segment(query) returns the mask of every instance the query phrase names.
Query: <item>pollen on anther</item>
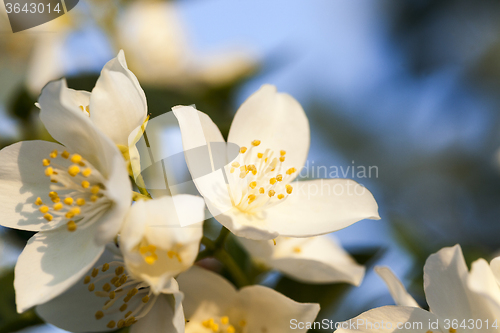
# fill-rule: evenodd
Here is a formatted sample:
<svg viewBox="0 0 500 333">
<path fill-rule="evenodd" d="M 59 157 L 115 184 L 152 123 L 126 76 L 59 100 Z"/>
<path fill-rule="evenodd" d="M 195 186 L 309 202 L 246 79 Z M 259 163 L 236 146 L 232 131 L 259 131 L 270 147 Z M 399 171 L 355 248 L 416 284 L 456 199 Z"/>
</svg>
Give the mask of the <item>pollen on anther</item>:
<svg viewBox="0 0 500 333">
<path fill-rule="evenodd" d="M 123 312 L 127 309 L 128 305 L 127 304 L 123 304 L 119 309 L 122 313 Z"/>
<path fill-rule="evenodd" d="M 111 320 L 107 325 L 107 327 L 111 329 L 112 328 L 114 328 L 116 324 L 115 321 Z"/>
<path fill-rule="evenodd" d="M 104 317 L 104 313 L 102 311 L 98 311 L 95 313 L 95 317 L 98 321 L 99 320 Z"/>
<path fill-rule="evenodd" d="M 149 300 L 149 296 L 147 295 L 143 297 L 142 300 L 143 303 L 147 303 Z"/>
<path fill-rule="evenodd" d="M 40 197 L 37 197 L 36 201 L 35 202 L 36 205 L 39 206 L 43 204 L 43 203 Z"/>
<path fill-rule="evenodd" d="M 221 316 L 221 324 L 226 325 L 229 323 L 229 318 L 227 316 L 223 316 L 222 318 Z"/>
<path fill-rule="evenodd" d="M 90 183 L 88 181 L 84 180 L 83 182 L 82 180 L 81 186 L 86 189 L 86 188 L 90 187 Z"/>
<path fill-rule="evenodd" d="M 254 140 L 253 142 L 252 140 L 252 145 L 255 146 L 259 146 L 261 142 L 260 140 Z"/>
<path fill-rule="evenodd" d="M 52 158 L 56 158 L 58 154 L 58 152 L 59 151 L 55 150 L 51 152 L 49 156 Z"/>
<path fill-rule="evenodd" d="M 92 271 L 91 276 L 95 278 L 98 274 L 99 272 L 100 271 L 96 268 L 95 267 Z"/>
<path fill-rule="evenodd" d="M 286 192 L 289 194 L 291 194 L 293 190 L 293 187 L 291 185 L 287 184 L 286 187 Z"/>
<path fill-rule="evenodd" d="M 41 206 L 39 209 L 40 212 L 44 214 L 48 212 L 49 211 L 49 207 L 44 205 L 45 206 Z"/>
<path fill-rule="evenodd" d="M 70 197 L 68 197 L 64 199 L 64 203 L 67 205 L 72 205 L 74 201 L 74 199 Z"/>
<path fill-rule="evenodd" d="M 230 165 L 235 168 L 239 168 L 240 166 L 241 165 L 237 162 L 234 162 Z"/>
<path fill-rule="evenodd" d="M 95 286 L 92 282 L 88 287 L 88 289 L 91 293 L 92 292 L 95 290 Z"/>
<path fill-rule="evenodd" d="M 257 157 L 260 158 L 264 157 L 263 156 L 263 153 L 257 153 Z"/>
<path fill-rule="evenodd" d="M 277 181 L 281 182 L 283 180 L 283 176 L 280 174 L 279 173 L 276 177 Z"/>
<path fill-rule="evenodd" d="M 67 227 L 68 231 L 73 232 L 77 230 L 77 224 L 73 221 L 72 220 L 67 223 Z"/>
<path fill-rule="evenodd" d="M 124 317 L 124 318 L 128 318 L 132 313 L 132 311 L 130 311 L 126 313 Z"/>
<path fill-rule="evenodd" d="M 285 160 L 285 156 L 281 156 L 280 158 L 280 162 L 284 162 Z"/>
<path fill-rule="evenodd" d="M 95 186 L 92 186 L 91 191 L 92 194 L 96 194 L 99 193 L 100 189 L 101 188 L 97 185 L 93 185 Z"/>
<path fill-rule="evenodd" d="M 75 154 L 71 157 L 70 161 L 76 164 L 77 164 L 82 161 L 82 159 L 81 155 L 77 154 Z"/>
<path fill-rule="evenodd" d="M 45 174 L 46 176 L 50 176 L 54 174 L 54 171 L 52 167 L 49 167 L 45 169 Z"/>
<path fill-rule="evenodd" d="M 252 203 L 256 198 L 257 197 L 253 194 L 250 194 L 248 197 L 249 203 Z"/>
<path fill-rule="evenodd" d="M 52 215 L 47 213 L 47 214 L 44 215 L 44 217 L 48 222 L 49 220 L 49 222 L 53 220 L 53 216 Z"/>
<path fill-rule="evenodd" d="M 97 195 L 93 195 L 92 194 L 91 199 L 92 202 L 96 202 L 99 198 Z"/>
<path fill-rule="evenodd" d="M 65 159 L 69 158 L 70 154 L 69 152 L 65 151 L 64 150 L 61 154 L 61 158 L 62 157 Z"/>
<path fill-rule="evenodd" d="M 264 192 L 265 194 L 265 190 L 262 186 L 259 190 L 259 193 L 263 194 Z"/>
<path fill-rule="evenodd" d="M 57 203 L 53 206 L 53 209 L 56 211 L 63 209 L 63 204 L 59 202 Z"/>
<path fill-rule="evenodd" d="M 90 168 L 86 168 L 86 169 L 82 171 L 82 175 L 85 177 L 89 177 L 91 175 L 92 171 Z"/>
<path fill-rule="evenodd" d="M 115 269 L 115 274 L 118 276 L 122 274 L 123 274 L 124 270 L 124 267 L 122 266 L 120 266 Z"/>
<path fill-rule="evenodd" d="M 275 184 L 277 180 L 275 179 L 277 178 L 271 178 L 270 180 L 270 184 L 273 185 Z"/>
<path fill-rule="evenodd" d="M 252 181 L 249 185 L 249 188 L 250 186 L 253 190 L 257 185 L 257 182 L 256 181 Z"/>
<path fill-rule="evenodd" d="M 111 291 L 109 295 L 109 297 L 111 300 L 115 298 L 116 294 L 115 291 Z"/>
<path fill-rule="evenodd" d="M 293 168 L 288 169 L 286 172 L 287 175 L 290 175 L 294 173 L 295 171 L 296 173 L 296 169 L 292 167 Z"/>
<path fill-rule="evenodd" d="M 269 197 L 270 197 L 274 196 L 276 192 L 274 190 L 270 190 L 268 193 Z"/>
<path fill-rule="evenodd" d="M 102 272 L 106 272 L 110 267 L 108 263 L 105 263 L 102 268 Z"/>
<path fill-rule="evenodd" d="M 281 156 L 285 156 L 286 155 L 286 151 L 282 150 L 281 149 L 280 154 Z"/>
<path fill-rule="evenodd" d="M 283 194 L 279 194 L 277 198 L 280 200 L 284 198 L 284 195 Z"/>
<path fill-rule="evenodd" d="M 245 147 L 241 147 L 240 149 L 240 153 L 243 154 L 247 151 L 247 148 Z"/>
<path fill-rule="evenodd" d="M 123 328 L 125 325 L 125 321 L 122 319 L 120 319 L 117 324 L 117 328 Z"/>
<path fill-rule="evenodd" d="M 68 168 L 68 173 L 73 177 L 75 177 L 80 171 L 80 167 L 76 165 L 73 165 Z"/>
<path fill-rule="evenodd" d="M 50 164 L 50 160 L 48 159 L 43 159 L 42 163 L 44 167 L 45 166 L 49 166 Z"/>
<path fill-rule="evenodd" d="M 90 276 L 86 276 L 84 279 L 84 284 L 88 284 L 91 280 L 91 277 Z"/>
<path fill-rule="evenodd" d="M 79 206 L 81 206 L 85 205 L 86 201 L 85 203 L 85 199 L 81 198 L 79 198 L 76 200 L 76 204 Z"/>
</svg>

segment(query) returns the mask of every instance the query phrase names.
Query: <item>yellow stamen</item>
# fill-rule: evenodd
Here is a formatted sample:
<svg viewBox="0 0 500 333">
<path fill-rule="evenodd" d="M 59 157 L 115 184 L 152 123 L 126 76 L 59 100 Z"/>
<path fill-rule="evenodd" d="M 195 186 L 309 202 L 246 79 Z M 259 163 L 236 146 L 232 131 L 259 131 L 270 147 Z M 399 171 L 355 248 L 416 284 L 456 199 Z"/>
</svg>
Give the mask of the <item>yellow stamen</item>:
<svg viewBox="0 0 500 333">
<path fill-rule="evenodd" d="M 99 272 L 100 271 L 96 268 L 94 268 L 91 274 L 91 276 L 95 278 L 98 274 Z"/>
<path fill-rule="evenodd" d="M 223 316 L 222 318 L 221 316 L 221 324 L 226 325 L 229 323 L 229 318 L 227 316 Z"/>
<path fill-rule="evenodd" d="M 125 325 L 125 321 L 122 319 L 120 319 L 117 324 L 117 328 L 123 328 Z"/>
<path fill-rule="evenodd" d="M 47 213 L 49 211 L 49 207 L 44 205 L 45 206 L 41 206 L 39 209 L 39 211 L 43 214 Z"/>
<path fill-rule="evenodd" d="M 257 156 L 258 158 L 262 158 L 263 157 L 263 153 L 258 153 Z"/>
<path fill-rule="evenodd" d="M 65 159 L 69 158 L 70 154 L 69 152 L 65 151 L 64 150 L 61 154 L 61 158 L 62 157 Z"/>
<path fill-rule="evenodd" d="M 280 152 L 281 157 L 282 156 L 286 155 L 286 151 L 282 150 Z"/>
<path fill-rule="evenodd" d="M 91 280 L 91 277 L 90 276 L 86 276 L 84 279 L 84 284 L 88 284 Z"/>
<path fill-rule="evenodd" d="M 248 185 L 253 189 L 257 186 L 257 182 L 255 181 L 253 181 Z"/>
<path fill-rule="evenodd" d="M 111 320 L 107 325 L 107 327 L 111 329 L 115 327 L 116 324 L 115 321 Z"/>
<path fill-rule="evenodd" d="M 59 151 L 55 150 L 51 152 L 49 156 L 52 158 L 56 158 L 58 154 L 58 152 Z"/>
<path fill-rule="evenodd" d="M 284 177 L 280 174 L 279 173 L 276 177 L 277 181 L 281 182 L 283 178 Z"/>
<path fill-rule="evenodd" d="M 126 313 L 124 317 L 126 318 L 129 317 L 132 313 L 132 311 L 130 311 Z"/>
<path fill-rule="evenodd" d="M 119 308 L 120 312 L 123 312 L 127 309 L 128 305 L 126 304 L 124 304 Z"/>
<path fill-rule="evenodd" d="M 52 167 L 49 167 L 45 169 L 45 174 L 46 176 L 50 176 L 54 174 L 54 171 Z"/>
<path fill-rule="evenodd" d="M 275 184 L 277 180 L 275 179 L 277 178 L 271 178 L 270 180 L 270 184 L 273 185 Z"/>
<path fill-rule="evenodd" d="M 109 297 L 111 300 L 115 298 L 116 294 L 115 291 L 111 291 L 109 295 Z"/>
<path fill-rule="evenodd" d="M 147 303 L 149 300 L 149 296 L 147 295 L 143 297 L 142 300 L 143 303 Z"/>
<path fill-rule="evenodd" d="M 56 203 L 53 207 L 54 210 L 57 211 L 63 209 L 63 204 L 59 202 L 60 203 Z"/>
<path fill-rule="evenodd" d="M 301 248 L 300 247 L 296 247 L 292 250 L 296 253 L 300 253 L 301 252 Z"/>
<path fill-rule="evenodd" d="M 286 192 L 289 194 L 291 194 L 293 190 L 293 187 L 291 185 L 287 184 L 286 187 Z"/>
<path fill-rule="evenodd" d="M 68 197 L 64 199 L 64 203 L 67 205 L 72 205 L 74 201 L 74 199 L 70 197 Z"/>
<path fill-rule="evenodd" d="M 263 194 L 264 192 L 265 194 L 265 190 L 262 186 L 259 190 L 259 193 Z"/>
<path fill-rule="evenodd" d="M 47 213 L 47 214 L 44 215 L 44 217 L 48 222 L 49 220 L 49 222 L 53 220 L 53 216 L 52 215 Z"/>
<path fill-rule="evenodd" d="M 101 188 L 97 185 L 93 185 L 95 186 L 92 186 L 91 191 L 92 194 L 96 194 L 99 193 L 100 189 Z"/>
<path fill-rule="evenodd" d="M 279 194 L 278 197 L 279 201 L 280 200 L 284 198 L 284 195 L 283 194 Z"/>
<path fill-rule="evenodd" d="M 75 177 L 80 171 L 80 167 L 76 165 L 73 165 L 68 168 L 68 173 L 73 177 Z"/>
<path fill-rule="evenodd" d="M 77 164 L 82 161 L 82 157 L 78 154 L 74 154 L 71 158 L 70 161 L 76 164 Z"/>
<path fill-rule="evenodd" d="M 292 167 L 293 168 L 288 169 L 286 172 L 287 175 L 290 175 L 294 173 L 295 171 L 296 173 L 296 169 Z"/>
<path fill-rule="evenodd" d="M 280 162 L 284 162 L 285 160 L 285 156 L 283 156 L 279 158 Z"/>
<path fill-rule="evenodd" d="M 243 154 L 247 151 L 247 148 L 245 147 L 241 147 L 240 149 L 240 153 Z"/>
<path fill-rule="evenodd" d="M 107 263 L 105 263 L 102 268 L 102 272 L 106 272 L 110 267 L 111 266 Z"/>
<path fill-rule="evenodd" d="M 85 205 L 86 201 L 85 203 L 85 199 L 81 198 L 79 198 L 76 200 L 76 204 L 79 206 L 81 206 Z"/>
<path fill-rule="evenodd" d="M 274 196 L 276 192 L 274 190 L 270 190 L 268 193 L 269 197 L 270 197 Z"/>
<path fill-rule="evenodd" d="M 58 197 L 58 193 L 54 191 L 50 191 L 52 192 L 49 192 L 49 196 L 51 199 L 56 198 Z"/>
<path fill-rule="evenodd" d="M 36 205 L 39 206 L 43 204 L 43 203 L 40 197 L 37 197 L 36 201 L 35 202 Z"/>
<path fill-rule="evenodd" d="M 276 244 L 276 239 L 273 239 L 273 243 L 275 247 L 277 243 Z"/>
<path fill-rule="evenodd" d="M 238 162 L 234 162 L 230 165 L 235 168 L 241 167 L 240 166 L 240 164 Z"/>
<path fill-rule="evenodd" d="M 45 167 L 50 165 L 50 160 L 48 159 L 43 159 L 42 163 Z"/>
<path fill-rule="evenodd" d="M 115 274 L 118 276 L 122 274 L 123 274 L 124 270 L 124 267 L 122 266 L 120 266 L 115 269 Z"/>
<path fill-rule="evenodd" d="M 92 282 L 88 287 L 88 289 L 91 293 L 92 292 L 95 290 L 95 286 Z"/>
<path fill-rule="evenodd" d="M 95 318 L 98 320 L 104 317 L 104 313 L 101 311 L 97 311 L 95 314 Z"/>
<path fill-rule="evenodd" d="M 92 171 L 90 168 L 86 168 L 86 169 L 82 171 L 82 175 L 85 177 L 89 177 L 91 175 Z"/>
<path fill-rule="evenodd" d="M 97 195 L 93 195 L 92 194 L 91 199 L 92 202 L 96 202 L 99 198 Z"/>
<path fill-rule="evenodd" d="M 77 224 L 72 220 L 67 223 L 67 227 L 68 231 L 73 232 L 77 230 Z"/>
<path fill-rule="evenodd" d="M 256 198 L 257 197 L 253 194 L 251 194 L 248 196 L 249 202 L 250 203 L 252 203 Z"/>
<path fill-rule="evenodd" d="M 235 326 L 229 325 L 226 330 L 226 333 L 235 333 L 236 331 L 234 327 Z"/>
<path fill-rule="evenodd" d="M 260 140 L 254 140 L 253 142 L 252 140 L 252 145 L 255 146 L 259 146 L 261 142 Z"/>
</svg>

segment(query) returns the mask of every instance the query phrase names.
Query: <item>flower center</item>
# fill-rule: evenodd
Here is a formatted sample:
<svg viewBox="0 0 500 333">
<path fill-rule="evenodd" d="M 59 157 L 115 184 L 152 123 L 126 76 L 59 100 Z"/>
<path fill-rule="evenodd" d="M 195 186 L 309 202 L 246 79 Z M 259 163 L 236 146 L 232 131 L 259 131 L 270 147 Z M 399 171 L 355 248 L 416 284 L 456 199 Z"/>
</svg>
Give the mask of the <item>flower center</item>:
<svg viewBox="0 0 500 333">
<path fill-rule="evenodd" d="M 247 322 L 244 320 L 240 320 L 237 324 L 233 323 L 228 316 L 223 316 L 221 317 L 212 317 L 200 322 L 198 321 L 188 321 L 186 325 L 186 333 L 207 333 L 211 332 L 216 333 L 247 333 Z"/>
<path fill-rule="evenodd" d="M 90 112 L 88 104 L 85 108 L 83 105 L 81 105 L 79 106 L 81 110 L 84 114 L 85 115 L 90 117 Z"/>
<path fill-rule="evenodd" d="M 162 258 L 175 259 L 178 263 L 182 263 L 183 261 L 180 253 L 182 249 L 183 245 L 179 243 L 174 246 L 169 250 L 158 249 L 155 245 L 150 244 L 146 239 L 143 239 L 139 245 L 137 250 L 141 255 L 146 263 L 149 265 L 154 265 L 158 260 Z"/>
<path fill-rule="evenodd" d="M 240 153 L 234 162 L 230 165 L 230 189 L 233 206 L 246 213 L 255 213 L 263 209 L 269 208 L 284 201 L 292 193 L 293 187 L 289 184 L 294 178 L 294 174 L 298 171 L 293 167 L 283 171 L 283 163 L 286 158 L 286 153 L 283 149 L 279 152 L 279 156 L 274 151 L 267 149 L 262 152 L 256 152 L 257 147 L 261 144 L 260 140 L 252 141 L 249 150 L 245 147 L 240 147 Z"/>
<path fill-rule="evenodd" d="M 116 314 L 119 310 L 124 316 L 116 322 L 113 320 L 108 321 L 106 327 L 111 328 L 120 328 L 130 326 L 146 315 L 152 309 L 157 297 L 152 292 L 150 287 L 146 283 L 139 281 L 133 279 L 125 270 L 123 262 L 118 261 L 114 261 L 92 269 L 91 275 L 85 277 L 83 283 L 88 285 L 88 290 L 94 293 L 96 297 L 107 298 L 102 308 L 95 313 L 96 320 L 100 320 L 107 315 Z M 112 267 L 116 267 L 113 271 Z"/>
<path fill-rule="evenodd" d="M 45 168 L 45 175 L 50 178 L 52 183 L 48 195 L 52 203 L 44 203 L 39 196 L 34 203 L 39 207 L 39 211 L 48 222 L 66 222 L 67 229 L 71 232 L 75 231 L 79 227 L 83 228 L 87 227 L 104 214 L 110 203 L 106 196 L 106 189 L 104 185 L 104 177 L 87 161 L 78 154 L 71 154 L 64 150 L 60 155 L 56 149 L 50 153 L 49 158 L 43 159 L 42 163 Z"/>
</svg>

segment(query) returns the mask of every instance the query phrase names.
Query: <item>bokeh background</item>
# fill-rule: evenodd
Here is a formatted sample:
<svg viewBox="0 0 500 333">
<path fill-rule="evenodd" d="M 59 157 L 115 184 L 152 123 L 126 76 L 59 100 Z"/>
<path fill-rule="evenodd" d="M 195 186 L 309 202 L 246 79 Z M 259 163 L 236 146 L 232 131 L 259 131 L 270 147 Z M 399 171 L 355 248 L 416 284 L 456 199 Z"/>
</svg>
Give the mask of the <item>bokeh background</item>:
<svg viewBox="0 0 500 333">
<path fill-rule="evenodd" d="M 441 248 L 461 243 L 468 263 L 480 256 L 491 260 L 500 248 L 500 152 L 500 2 L 492 0 L 469 1 L 465 0 L 376 0 L 286 0 L 187 0 L 171 2 L 153 1 L 81 0 L 79 5 L 67 15 L 28 31 L 12 34 L 4 8 L 0 3 L 0 147 L 25 139 L 50 139 L 40 122 L 34 103 L 43 85 L 49 81 L 65 76 L 71 88 L 91 90 L 103 65 L 124 48 L 130 69 L 138 76 L 147 96 L 151 117 L 168 112 L 173 105 L 193 104 L 206 113 L 227 133 L 233 114 L 244 100 L 264 83 L 270 83 L 299 100 L 309 117 L 312 137 L 309 165 L 342 168 L 357 166 L 377 166 L 378 173 L 370 178 L 348 176 L 367 186 L 378 200 L 382 221 L 360 221 L 336 234 L 345 248 L 368 268 L 363 285 L 357 288 L 341 284 L 316 286 L 297 283 L 275 274 L 262 281 L 298 301 L 322 302 L 321 317 L 339 321 L 351 318 L 370 308 L 393 303 L 382 281 L 372 271 L 373 265 L 387 265 L 395 271 L 422 306 L 426 307 L 422 284 L 422 269 L 427 257 Z M 0 241 L 0 332 L 62 332 L 41 322 L 32 311 L 20 316 L 15 312 L 12 283 L 12 268 L 30 233 L 2 229 Z"/>
</svg>

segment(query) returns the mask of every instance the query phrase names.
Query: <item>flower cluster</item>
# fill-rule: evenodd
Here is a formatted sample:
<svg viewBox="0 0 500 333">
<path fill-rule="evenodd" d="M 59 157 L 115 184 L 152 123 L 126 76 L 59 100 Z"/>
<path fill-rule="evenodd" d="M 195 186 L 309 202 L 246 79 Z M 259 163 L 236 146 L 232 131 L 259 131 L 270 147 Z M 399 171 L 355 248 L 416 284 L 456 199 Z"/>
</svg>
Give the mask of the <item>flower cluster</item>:
<svg viewBox="0 0 500 333">
<path fill-rule="evenodd" d="M 238 289 L 221 276 L 196 265 L 202 241 L 206 206 L 222 227 L 221 235 L 231 231 L 256 262 L 298 280 L 313 283 L 347 282 L 358 286 L 365 272 L 331 237 L 325 235 L 365 218 L 379 219 L 377 203 L 367 190 L 360 195 L 305 193 L 299 183 L 313 183 L 317 181 L 296 182 L 295 178 L 306 160 L 310 139 L 307 117 L 299 103 L 289 95 L 278 93 L 274 87 L 265 85 L 245 102 L 235 116 L 227 142 L 237 145 L 239 150 L 235 158 L 226 160 L 222 179 L 215 173 L 193 179 L 201 196 L 183 194 L 153 198 L 141 184 L 135 184 L 134 170 L 140 169 L 140 156 L 135 146 L 148 124 L 146 96 L 134 74 L 128 69 L 123 51 L 115 58 L 106 64 L 92 92 L 69 89 L 64 79 L 46 84 L 37 104 L 43 124 L 57 143 L 40 141 L 19 142 L 0 151 L 0 209 L 2 226 L 37 232 L 28 242 L 16 264 L 15 281 L 17 311 L 23 312 L 35 306 L 38 313 L 47 322 L 64 329 L 78 332 L 103 331 L 130 326 L 131 332 L 286 332 L 291 319 L 311 322 L 319 312 L 319 305 L 298 303 L 267 287 L 252 284 Z M 225 142 L 218 128 L 207 115 L 191 107 L 181 106 L 172 110 L 178 119 L 185 151 L 196 147 Z M 216 258 L 231 257 L 217 241 Z M 193 175 L 197 160 L 186 153 L 186 161 Z M 352 180 L 332 179 L 331 184 L 349 186 L 355 184 Z M 206 249 L 215 243 L 211 241 L 203 245 Z"/>
</svg>

